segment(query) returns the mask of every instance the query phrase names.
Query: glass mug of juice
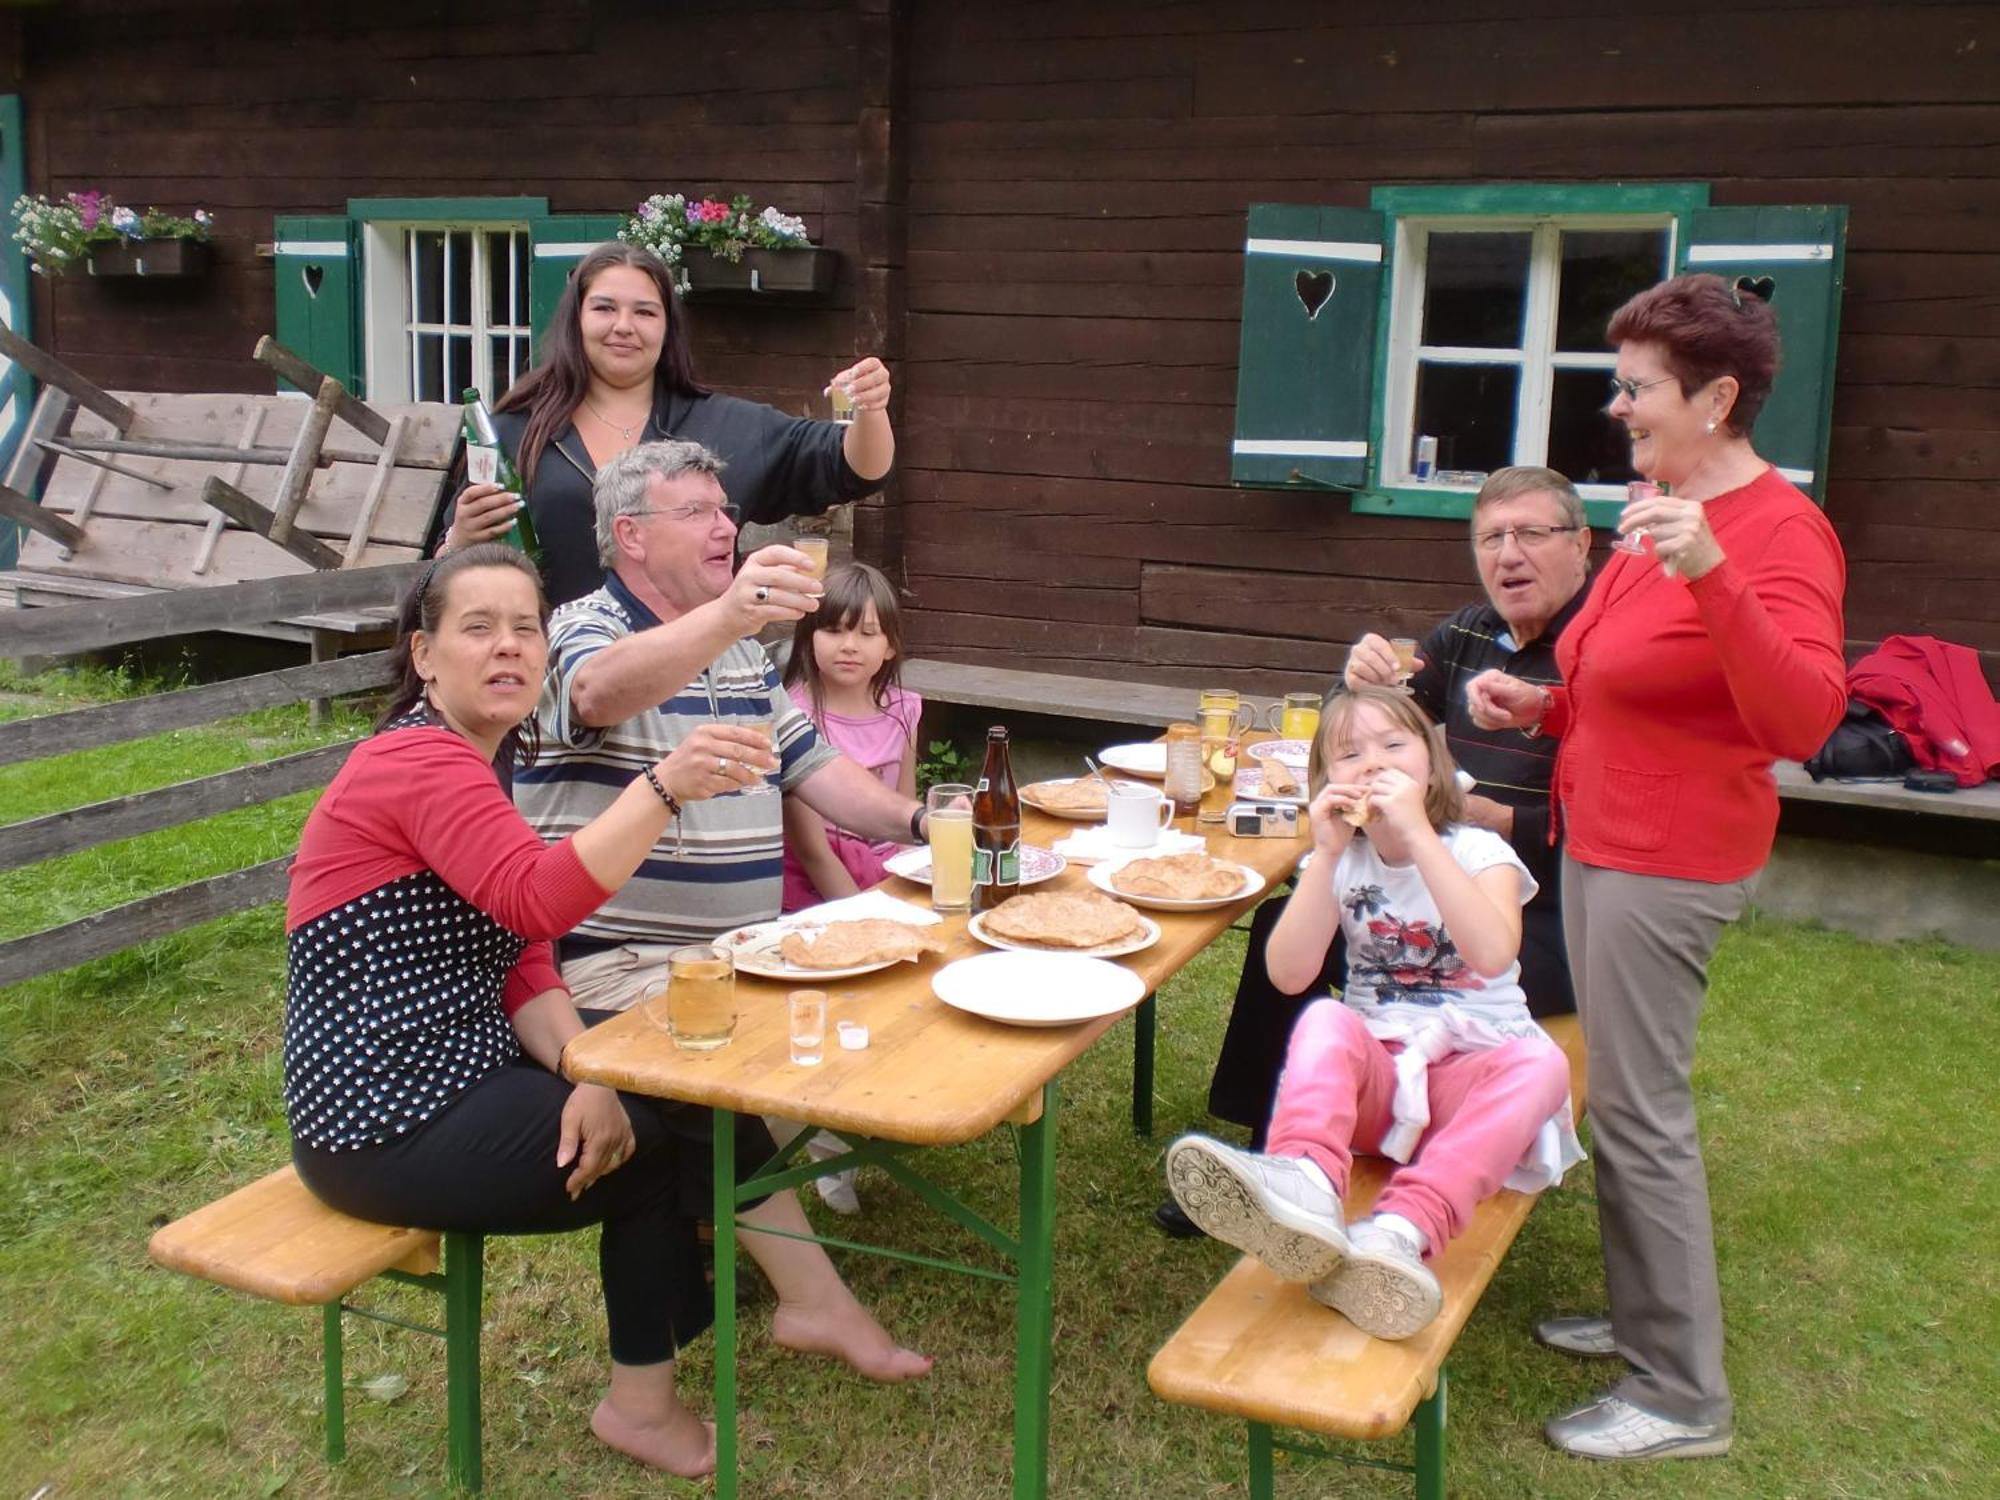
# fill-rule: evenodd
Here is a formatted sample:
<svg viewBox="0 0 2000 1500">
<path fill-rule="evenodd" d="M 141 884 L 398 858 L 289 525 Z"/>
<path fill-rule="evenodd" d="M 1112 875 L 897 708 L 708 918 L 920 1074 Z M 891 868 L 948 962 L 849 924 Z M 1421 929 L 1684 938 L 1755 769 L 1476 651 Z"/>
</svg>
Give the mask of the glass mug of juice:
<svg viewBox="0 0 2000 1500">
<path fill-rule="evenodd" d="M 932 786 L 927 793 L 927 827 L 931 857 L 932 908 L 940 912 L 960 912 L 968 910 L 971 904 L 974 841 L 972 799 L 975 790 L 968 784 L 940 783 Z"/>
<path fill-rule="evenodd" d="M 736 1023 L 735 974 L 733 960 L 727 949 L 707 944 L 678 947 L 669 953 L 665 1004 L 667 1029 L 677 1048 L 692 1051 L 716 1050 L 730 1041 Z"/>
<path fill-rule="evenodd" d="M 1319 694 L 1310 692 L 1294 692 L 1285 695 L 1281 704 L 1275 705 L 1272 711 L 1276 719 L 1274 727 L 1279 739 L 1303 741 L 1310 745 L 1317 732 L 1320 718 L 1322 700 Z"/>
</svg>

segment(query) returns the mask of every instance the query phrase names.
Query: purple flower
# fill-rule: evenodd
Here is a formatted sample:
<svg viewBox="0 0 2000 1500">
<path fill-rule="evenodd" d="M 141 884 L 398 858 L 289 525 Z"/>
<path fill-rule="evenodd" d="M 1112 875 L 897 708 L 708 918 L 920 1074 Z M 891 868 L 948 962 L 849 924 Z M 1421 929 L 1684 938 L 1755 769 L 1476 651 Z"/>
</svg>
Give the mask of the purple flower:
<svg viewBox="0 0 2000 1500">
<path fill-rule="evenodd" d="M 72 193 L 68 195 L 69 202 L 79 211 L 83 230 L 88 234 L 97 227 L 105 198 L 101 192 L 92 191 L 83 193 Z"/>
</svg>

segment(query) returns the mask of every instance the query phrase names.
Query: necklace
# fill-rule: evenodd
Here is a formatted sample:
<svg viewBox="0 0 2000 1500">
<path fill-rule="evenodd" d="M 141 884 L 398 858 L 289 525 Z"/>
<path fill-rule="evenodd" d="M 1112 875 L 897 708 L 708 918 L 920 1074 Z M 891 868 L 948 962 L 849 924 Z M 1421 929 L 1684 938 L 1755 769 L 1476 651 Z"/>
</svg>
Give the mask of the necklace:
<svg viewBox="0 0 2000 1500">
<path fill-rule="evenodd" d="M 650 418 L 650 410 L 642 414 L 638 420 L 629 425 L 621 425 L 604 416 L 587 397 L 582 398 L 584 407 L 605 427 L 618 433 L 622 441 L 628 444 L 632 442 L 635 430 L 641 429 Z"/>
</svg>

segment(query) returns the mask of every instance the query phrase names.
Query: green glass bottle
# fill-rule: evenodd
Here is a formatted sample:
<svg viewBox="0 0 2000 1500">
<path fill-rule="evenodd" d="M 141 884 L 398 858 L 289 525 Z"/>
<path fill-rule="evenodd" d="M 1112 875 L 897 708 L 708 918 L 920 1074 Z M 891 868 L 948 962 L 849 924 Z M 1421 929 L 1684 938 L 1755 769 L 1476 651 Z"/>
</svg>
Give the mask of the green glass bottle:
<svg viewBox="0 0 2000 1500">
<path fill-rule="evenodd" d="M 467 477 L 469 482 L 495 484 L 523 499 L 503 540 L 521 550 L 539 564 L 541 560 L 541 551 L 516 467 L 499 439 L 492 415 L 477 388 L 468 388 L 464 393 L 465 404 L 462 427 L 467 451 Z"/>
</svg>

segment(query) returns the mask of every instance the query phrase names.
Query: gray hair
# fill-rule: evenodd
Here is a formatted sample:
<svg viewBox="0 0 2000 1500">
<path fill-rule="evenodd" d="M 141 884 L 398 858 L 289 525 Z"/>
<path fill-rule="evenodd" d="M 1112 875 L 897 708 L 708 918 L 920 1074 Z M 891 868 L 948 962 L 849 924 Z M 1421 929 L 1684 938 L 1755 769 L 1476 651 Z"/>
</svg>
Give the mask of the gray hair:
<svg viewBox="0 0 2000 1500">
<path fill-rule="evenodd" d="M 1546 493 L 1556 500 L 1563 514 L 1565 526 L 1582 529 L 1588 525 L 1584 503 L 1569 478 L 1552 469 L 1536 466 L 1510 466 L 1494 471 L 1485 481 L 1474 500 L 1473 517 L 1475 527 L 1479 511 L 1489 505 L 1531 494 Z"/>
<path fill-rule="evenodd" d="M 600 564 L 608 569 L 616 565 L 619 555 L 614 536 L 615 519 L 646 509 L 650 476 L 656 475 L 668 483 L 688 474 L 720 475 L 726 462 L 709 449 L 693 441 L 673 439 L 641 443 L 599 467 L 593 486 L 596 538 Z"/>
</svg>

